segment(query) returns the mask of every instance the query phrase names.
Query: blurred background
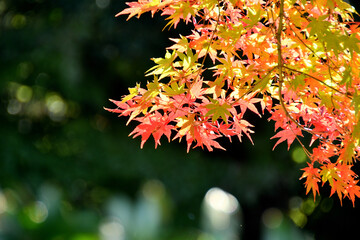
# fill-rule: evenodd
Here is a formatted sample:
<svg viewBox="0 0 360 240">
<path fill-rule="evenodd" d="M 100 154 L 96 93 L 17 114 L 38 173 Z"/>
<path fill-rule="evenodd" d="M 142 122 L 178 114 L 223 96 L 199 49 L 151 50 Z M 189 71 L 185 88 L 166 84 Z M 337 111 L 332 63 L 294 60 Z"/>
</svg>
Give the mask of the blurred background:
<svg viewBox="0 0 360 240">
<path fill-rule="evenodd" d="M 254 146 L 246 139 L 241 143 L 234 139 L 233 143 L 222 142 L 228 151 L 208 152 L 196 149 L 187 154 L 185 143 L 167 143 L 165 139 L 156 151 L 151 140 L 140 150 L 140 140 L 127 137 L 133 126 L 125 126 L 126 120 L 103 110 L 103 106 L 113 108 L 108 98 L 119 99 L 137 82 L 145 84 L 144 72 L 152 66 L 151 57 L 162 57 L 171 43 L 168 38 L 188 33 L 189 29 L 182 25 L 175 31 L 161 31 L 166 24 L 163 17 L 150 18 L 149 14 L 125 22 L 126 15 L 115 19 L 114 15 L 125 8 L 124 0 L 0 0 L 0 134 L 0 240 L 31 240 L 35 239 L 66 240 L 227 240 L 254 239 L 276 240 L 289 239 L 337 239 L 346 233 L 353 237 L 358 228 L 359 200 L 353 209 L 350 200 L 344 200 L 342 207 L 337 197 L 329 198 L 329 189 L 325 186 L 314 203 L 312 194 L 306 195 L 300 176 L 307 160 L 300 147 L 295 145 L 288 151 L 285 143 L 271 151 L 276 140 L 270 140 L 274 130 L 273 123 L 249 114 L 248 119 L 255 125 Z"/>
</svg>

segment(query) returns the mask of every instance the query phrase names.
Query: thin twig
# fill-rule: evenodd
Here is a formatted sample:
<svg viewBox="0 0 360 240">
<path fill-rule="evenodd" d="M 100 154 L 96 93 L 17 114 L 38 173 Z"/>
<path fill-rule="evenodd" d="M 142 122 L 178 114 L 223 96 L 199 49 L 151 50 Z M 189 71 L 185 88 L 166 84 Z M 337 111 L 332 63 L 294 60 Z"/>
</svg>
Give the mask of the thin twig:
<svg viewBox="0 0 360 240">
<path fill-rule="evenodd" d="M 313 135 L 315 134 L 311 131 L 311 129 L 306 128 L 293 118 L 287 110 L 282 96 L 282 87 L 284 82 L 283 69 L 285 66 L 283 65 L 282 52 L 282 46 L 281 35 L 283 27 L 284 9 L 284 0 L 280 0 L 279 25 L 277 31 L 276 37 L 277 41 L 278 63 L 279 76 L 279 80 L 278 95 L 281 107 L 282 107 L 287 117 L 290 121 L 294 123 L 302 130 L 308 132 Z M 298 137 L 297 140 L 299 140 Z"/>
<path fill-rule="evenodd" d="M 336 92 L 341 94 L 346 95 L 347 98 L 352 99 L 351 95 L 347 93 L 342 92 L 339 90 L 329 85 L 322 80 L 318 78 L 307 73 L 303 72 L 302 71 L 291 68 L 284 65 L 282 65 L 282 67 L 287 69 L 293 72 L 296 72 L 302 74 L 315 80 L 319 82 L 329 88 L 335 91 Z"/>
</svg>

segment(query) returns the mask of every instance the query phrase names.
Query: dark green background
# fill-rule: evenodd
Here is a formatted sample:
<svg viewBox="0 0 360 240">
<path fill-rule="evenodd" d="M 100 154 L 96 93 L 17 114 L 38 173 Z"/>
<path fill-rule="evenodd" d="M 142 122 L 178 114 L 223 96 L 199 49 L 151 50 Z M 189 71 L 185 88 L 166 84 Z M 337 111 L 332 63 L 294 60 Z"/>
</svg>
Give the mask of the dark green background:
<svg viewBox="0 0 360 240">
<path fill-rule="evenodd" d="M 222 142 L 228 151 L 208 152 L 196 149 L 187 154 L 185 143 L 167 143 L 165 139 L 156 151 L 152 139 L 146 143 L 144 149 L 140 150 L 140 140 L 127 137 L 134 125 L 125 126 L 126 120 L 103 110 L 103 107 L 114 107 L 107 99 L 119 99 L 137 82 L 147 84 L 143 73 L 152 66 L 151 57 L 161 57 L 170 44 L 169 37 L 177 37 L 179 31 L 185 34 L 190 31 L 182 24 L 177 30 L 161 31 L 165 24 L 164 18 L 157 16 L 152 19 L 147 13 L 138 20 L 134 18 L 127 22 L 125 15 L 115 19 L 114 15 L 125 8 L 124 1 L 116 0 L 0 0 L 0 135 L 0 239 L 18 239 L 87 240 L 100 239 L 101 227 L 108 217 L 107 209 L 111 199 L 121 200 L 124 211 L 130 211 L 129 215 L 147 216 L 146 211 L 131 212 L 148 194 L 161 200 L 162 218 L 154 236 L 146 236 L 146 230 L 140 224 L 137 230 L 127 230 L 127 239 L 213 239 L 205 235 L 201 222 L 201 206 L 206 192 L 213 187 L 218 187 L 234 195 L 239 201 L 241 208 L 238 234 L 243 239 L 295 239 L 295 235 L 301 239 L 336 239 L 344 234 L 357 235 L 359 209 L 352 207 L 350 200 L 344 200 L 342 208 L 337 197 L 329 198 L 329 188 L 321 188 L 322 197 L 313 202 L 312 195 L 306 196 L 302 181 L 298 181 L 305 163 L 296 163 L 295 144 L 288 153 L 286 144 L 282 144 L 272 151 L 275 140 L 270 140 L 274 130 L 273 123 L 248 114 L 249 120 L 255 125 L 254 146 L 245 138 L 241 144 L 234 138 L 232 144 L 227 141 Z M 267 229 L 264 224 L 264 213 L 268 208 L 280 211 L 283 217 L 281 229 Z M 283 238 L 271 237 L 276 230 Z M 43 219 L 40 213 L 45 207 L 47 214 Z"/>
</svg>

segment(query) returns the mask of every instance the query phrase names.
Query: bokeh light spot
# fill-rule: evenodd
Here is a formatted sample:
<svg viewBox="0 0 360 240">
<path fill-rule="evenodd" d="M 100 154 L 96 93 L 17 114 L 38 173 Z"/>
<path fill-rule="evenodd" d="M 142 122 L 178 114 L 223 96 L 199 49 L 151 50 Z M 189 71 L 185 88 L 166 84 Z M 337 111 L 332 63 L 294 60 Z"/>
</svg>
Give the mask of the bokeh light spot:
<svg viewBox="0 0 360 240">
<path fill-rule="evenodd" d="M 26 103 L 30 101 L 32 97 L 33 93 L 32 88 L 31 88 L 27 86 L 23 85 L 19 87 L 16 92 L 16 97 L 19 102 Z"/>
<path fill-rule="evenodd" d="M 308 199 L 304 201 L 301 205 L 301 209 L 303 213 L 304 212 L 307 216 L 308 214 L 308 216 L 312 214 L 316 207 L 316 202 L 314 202 L 313 198 L 308 198 Z"/>
<path fill-rule="evenodd" d="M 7 207 L 7 201 L 5 195 L 4 196 L 3 192 L 0 191 L 0 215 L 4 213 L 5 211 L 6 213 Z"/>
<path fill-rule="evenodd" d="M 103 240 L 121 240 L 125 239 L 125 230 L 123 226 L 118 219 L 114 218 L 108 218 L 110 219 L 106 219 L 100 226 L 100 239 Z"/>
<path fill-rule="evenodd" d="M 22 108 L 20 102 L 14 99 L 13 99 L 9 101 L 7 108 L 7 112 L 12 115 L 15 115 L 20 113 Z"/>
<path fill-rule="evenodd" d="M 302 163 L 306 161 L 307 157 L 304 151 L 301 147 L 297 147 L 292 151 L 291 156 L 293 161 L 297 163 Z"/>
<path fill-rule="evenodd" d="M 299 210 L 301 209 L 291 209 L 289 215 L 290 217 L 297 226 L 302 228 L 303 227 L 306 225 L 307 221 L 307 217 L 304 213 Z"/>
<path fill-rule="evenodd" d="M 212 188 L 206 193 L 205 197 L 205 201 L 213 208 L 219 211 L 231 214 L 237 210 L 238 208 L 238 202 L 235 197 L 230 194 L 229 194 L 218 188 Z"/>
<path fill-rule="evenodd" d="M 224 231 L 232 229 L 234 222 L 236 218 L 235 216 L 239 211 L 240 206 L 236 198 L 232 195 L 218 188 L 211 188 L 206 194 L 204 200 L 204 206 L 203 212 L 204 210 L 203 223 L 205 228 L 209 229 L 209 231 Z"/>
<path fill-rule="evenodd" d="M 54 121 L 61 121 L 64 117 L 67 110 L 67 106 L 63 99 L 58 95 L 54 93 L 50 94 L 49 93 L 45 100 L 48 111 L 49 117 Z"/>
<path fill-rule="evenodd" d="M 45 221 L 47 219 L 48 215 L 48 210 L 46 206 L 43 202 L 39 201 L 36 201 L 28 207 L 26 212 L 27 212 L 28 217 L 35 223 L 41 223 Z"/>
<path fill-rule="evenodd" d="M 0 1 L 0 14 L 2 14 L 6 9 L 6 5 L 5 1 L 1 0 L 3 1 Z"/>
<path fill-rule="evenodd" d="M 11 26 L 16 29 L 18 29 L 23 28 L 26 24 L 26 17 L 24 15 L 20 14 L 16 14 L 12 17 L 11 22 Z"/>
<path fill-rule="evenodd" d="M 17 192 L 11 189 L 7 188 L 8 189 L 4 189 L 3 194 L 6 200 L 6 212 L 8 213 L 15 214 L 18 209 L 19 205 L 18 199 L 19 201 L 19 196 Z"/>
<path fill-rule="evenodd" d="M 279 209 L 275 208 L 270 208 L 266 210 L 265 210 L 263 214 L 262 215 L 262 220 L 264 224 L 267 228 L 274 229 L 280 227 L 280 226 L 283 221 L 283 215 L 281 211 Z"/>
</svg>

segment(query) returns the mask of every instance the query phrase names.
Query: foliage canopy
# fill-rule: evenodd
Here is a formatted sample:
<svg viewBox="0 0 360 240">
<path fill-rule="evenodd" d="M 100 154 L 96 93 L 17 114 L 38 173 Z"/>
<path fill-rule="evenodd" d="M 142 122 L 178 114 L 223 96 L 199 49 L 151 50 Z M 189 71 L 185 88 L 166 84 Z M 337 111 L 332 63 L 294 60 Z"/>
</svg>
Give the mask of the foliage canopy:
<svg viewBox="0 0 360 240">
<path fill-rule="evenodd" d="M 177 27 L 180 22 L 193 25 L 191 35 L 170 39 L 175 43 L 168 48 L 164 58 L 153 58 L 155 66 L 148 70 L 146 76 L 153 76 L 153 80 L 144 88 L 137 84 L 121 101 L 111 100 L 117 107 L 108 111 L 129 117 L 128 123 L 133 120 L 139 123 L 130 134 L 134 137 L 141 136 L 141 148 L 151 135 L 158 146 L 163 135 L 169 140 L 186 138 L 188 152 L 193 147 L 205 147 L 210 151 L 224 148 L 216 141 L 220 137 L 237 137 L 241 141 L 244 135 L 250 139 L 253 125 L 244 118 L 245 113 L 249 111 L 261 116 L 267 111 L 271 114 L 270 120 L 274 120 L 276 133 L 272 138 L 278 139 L 274 147 L 283 142 L 287 143 L 289 148 L 295 139 L 300 143 L 310 160 L 301 178 L 305 179 L 306 193 L 319 194 L 319 184 L 329 183 L 332 196 L 335 192 L 341 200 L 346 197 L 354 203 L 356 197 L 360 197 L 360 189 L 356 175 L 352 170 L 352 166 L 360 154 L 360 40 L 359 24 L 353 21 L 354 8 L 340 0 L 176 0 L 138 0 L 140 1 L 127 3 L 129 7 L 116 15 L 127 14 L 129 18 L 149 12 L 153 15 L 158 12 L 167 17 L 168 22 L 166 27 Z M 310 150 L 305 146 L 299 138 L 311 134 Z"/>
</svg>

